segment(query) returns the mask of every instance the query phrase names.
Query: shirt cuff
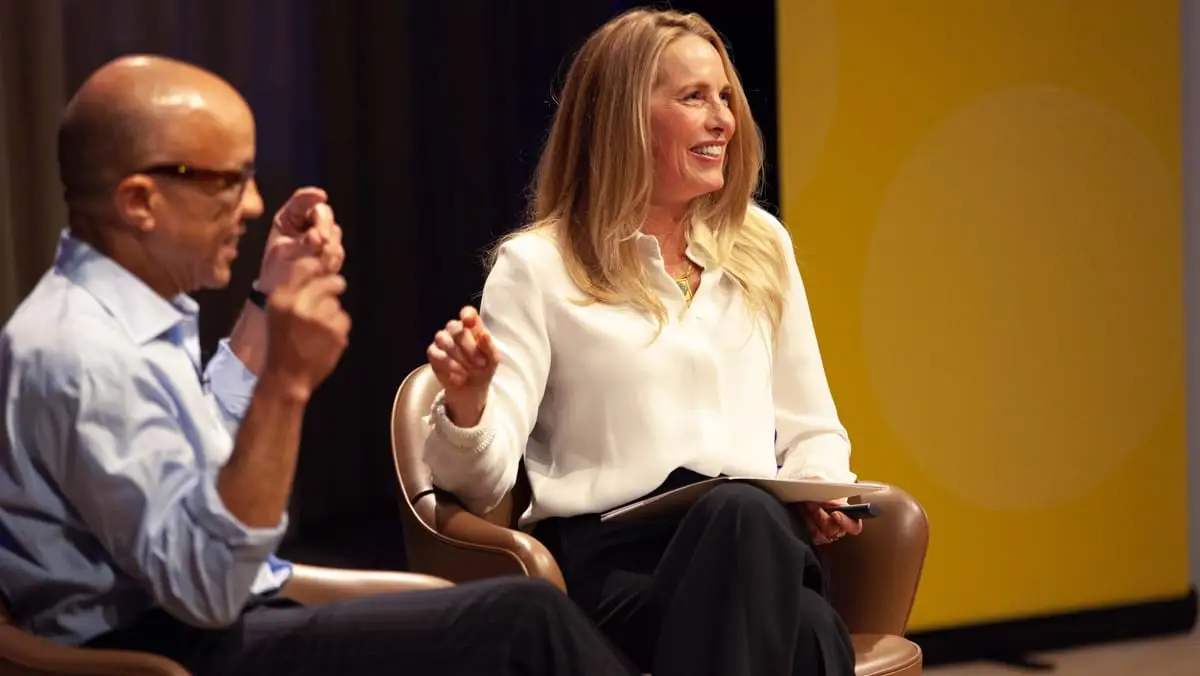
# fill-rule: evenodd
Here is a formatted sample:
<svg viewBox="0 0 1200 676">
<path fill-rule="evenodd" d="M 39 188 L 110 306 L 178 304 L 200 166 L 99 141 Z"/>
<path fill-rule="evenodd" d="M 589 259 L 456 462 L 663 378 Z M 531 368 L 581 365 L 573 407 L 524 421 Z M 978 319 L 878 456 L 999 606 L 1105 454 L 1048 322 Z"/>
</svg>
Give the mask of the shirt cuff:
<svg viewBox="0 0 1200 676">
<path fill-rule="evenodd" d="M 252 594 L 268 597 L 278 593 L 294 574 L 294 567 L 293 563 L 271 554 L 260 568 L 257 576 L 250 590 Z"/>
<path fill-rule="evenodd" d="M 226 337 L 220 341 L 217 352 L 210 361 L 206 369 L 206 377 L 210 391 L 225 414 L 240 422 L 248 407 L 258 378 L 239 360 L 229 345 L 229 341 Z"/>
<path fill-rule="evenodd" d="M 206 475 L 201 477 L 200 492 L 192 495 L 200 498 L 193 502 L 191 511 L 198 524 L 211 535 L 235 549 L 262 549 L 268 554 L 276 549 L 286 532 L 289 520 L 288 513 L 284 513 L 278 524 L 272 527 L 249 527 L 228 510 L 216 488 L 215 475 Z"/>
<path fill-rule="evenodd" d="M 777 474 L 778 478 L 793 479 L 804 479 L 844 483 L 857 483 L 857 475 L 849 469 L 845 462 L 845 451 L 826 448 L 810 448 L 806 449 L 794 449 L 789 452 Z"/>
<path fill-rule="evenodd" d="M 443 391 L 436 396 L 431 409 L 431 416 L 434 427 L 451 445 L 462 450 L 475 451 L 480 451 L 487 447 L 494 439 L 495 433 L 489 422 L 490 417 L 489 413 L 491 406 L 485 406 L 483 415 L 478 424 L 470 428 L 459 427 L 450 420 L 446 412 Z"/>
</svg>

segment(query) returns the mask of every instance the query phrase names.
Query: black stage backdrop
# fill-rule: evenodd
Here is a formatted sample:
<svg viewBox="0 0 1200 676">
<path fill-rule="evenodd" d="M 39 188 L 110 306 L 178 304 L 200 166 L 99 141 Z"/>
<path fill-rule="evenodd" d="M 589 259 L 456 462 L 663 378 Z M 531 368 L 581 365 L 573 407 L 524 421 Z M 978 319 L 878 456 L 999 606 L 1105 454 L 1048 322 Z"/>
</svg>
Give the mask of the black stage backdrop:
<svg viewBox="0 0 1200 676">
<path fill-rule="evenodd" d="M 493 2 L 485 0 L 446 2 L 344 2 L 329 0 L 316 3 L 316 107 L 320 181 L 327 188 L 346 233 L 348 290 L 345 301 L 355 321 L 351 349 L 317 397 L 307 421 L 294 513 L 298 540 L 326 555 L 341 553 L 360 565 L 403 565 L 394 552 L 368 543 L 397 543 L 397 487 L 390 454 L 389 415 L 395 391 L 405 374 L 424 362 L 424 349 L 434 332 L 466 303 L 476 302 L 483 283 L 482 252 L 500 235 L 519 223 L 525 208 L 527 188 L 553 110 L 552 99 L 571 56 L 590 32 L 630 4 L 618 2 Z M 774 6 L 772 0 L 747 0 L 737 3 L 714 1 L 674 5 L 704 13 L 730 40 L 774 157 Z M 766 198 L 775 203 L 774 180 Z"/>
<path fill-rule="evenodd" d="M 342 565 L 404 567 L 399 528 L 396 479 L 390 455 L 389 414 L 396 388 L 407 373 L 424 362 L 424 349 L 434 332 L 464 304 L 477 302 L 484 276 L 481 254 L 494 239 L 521 221 L 528 184 L 553 110 L 552 100 L 571 56 L 592 29 L 637 3 L 609 0 L 132 0 L 61 0 L 66 92 L 73 91 L 91 71 L 112 57 L 135 52 L 171 55 L 207 67 L 231 81 L 250 102 L 258 122 L 259 183 L 270 214 L 299 185 L 325 186 L 346 236 L 348 290 L 344 300 L 354 320 L 350 347 L 338 368 L 319 391 L 307 415 L 286 554 Z M 775 204 L 775 29 L 773 0 L 697 0 L 672 6 L 703 13 L 727 37 L 767 141 L 769 170 L 765 199 Z M 229 289 L 197 294 L 202 306 L 202 341 L 207 355 L 231 326 L 257 269 L 269 219 L 265 219 L 246 236 Z"/>
</svg>

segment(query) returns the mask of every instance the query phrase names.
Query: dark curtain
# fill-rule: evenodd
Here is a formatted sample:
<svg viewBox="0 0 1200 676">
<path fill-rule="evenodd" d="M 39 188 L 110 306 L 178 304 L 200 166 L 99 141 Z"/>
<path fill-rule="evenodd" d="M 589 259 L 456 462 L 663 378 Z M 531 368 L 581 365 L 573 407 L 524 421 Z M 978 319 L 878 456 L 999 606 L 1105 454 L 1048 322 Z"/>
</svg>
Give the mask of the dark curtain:
<svg viewBox="0 0 1200 676">
<path fill-rule="evenodd" d="M 519 223 L 526 207 L 527 186 L 553 111 L 552 99 L 574 52 L 591 31 L 633 3 L 604 1 L 558 2 L 459 0 L 452 2 L 346 2 L 319 0 L 316 12 L 319 40 L 317 71 L 323 184 L 329 190 L 346 233 L 348 291 L 345 299 L 355 321 L 349 352 L 310 412 L 300 473 L 300 520 L 308 530 L 303 538 L 324 552 L 359 550 L 355 562 L 386 564 L 379 543 L 399 543 L 395 477 L 389 450 L 388 423 L 393 396 L 404 375 L 424 362 L 424 350 L 434 332 L 464 304 L 477 302 L 484 276 L 482 254 L 497 237 Z M 705 14 L 727 38 L 768 142 L 770 176 L 763 198 L 775 205 L 774 3 L 769 0 L 730 3 L 712 0 L 673 5 Z"/>
<path fill-rule="evenodd" d="M 286 0 L 62 0 L 66 91 L 70 94 L 101 64 L 120 55 L 139 53 L 167 55 L 200 65 L 224 77 L 244 95 L 257 116 L 258 182 L 270 213 L 298 186 L 319 182 L 317 122 L 314 113 L 315 72 L 314 57 L 316 31 L 311 3 Z M 229 289 L 196 294 L 203 308 L 202 329 L 205 352 L 212 353 L 217 339 L 229 330 L 257 270 L 267 232 L 265 217 L 245 238 Z"/>
<path fill-rule="evenodd" d="M 434 332 L 464 304 L 477 302 L 484 276 L 482 253 L 495 238 L 521 222 L 528 184 L 553 110 L 552 99 L 574 51 L 594 28 L 635 3 L 609 0 L 519 0 L 104 0 L 0 0 L 4 3 L 39 2 L 49 16 L 61 48 L 61 88 L 68 96 L 98 65 L 118 55 L 139 52 L 170 55 L 196 63 L 225 77 L 244 94 L 257 115 L 259 182 L 270 214 L 299 185 L 325 186 L 346 234 L 348 290 L 344 300 L 354 319 L 350 348 L 338 368 L 318 393 L 307 415 L 286 555 L 319 563 L 388 567 L 404 566 L 388 428 L 392 399 L 403 376 L 423 362 L 424 349 Z M 727 38 L 767 139 L 769 176 L 774 176 L 774 5 L 772 0 L 700 0 L 673 5 L 705 14 Z M 228 290 L 201 293 L 203 345 L 209 353 L 239 312 L 259 263 L 267 225 L 267 218 L 246 237 Z M 764 196 L 773 205 L 778 197 L 771 177 Z"/>
</svg>

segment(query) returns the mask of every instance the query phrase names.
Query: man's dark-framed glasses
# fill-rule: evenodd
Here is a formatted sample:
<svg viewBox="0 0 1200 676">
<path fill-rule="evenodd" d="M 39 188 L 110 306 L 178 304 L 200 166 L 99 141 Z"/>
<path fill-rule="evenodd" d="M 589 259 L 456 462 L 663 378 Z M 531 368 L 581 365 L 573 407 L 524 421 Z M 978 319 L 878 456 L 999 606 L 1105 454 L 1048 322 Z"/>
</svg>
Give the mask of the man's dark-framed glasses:
<svg viewBox="0 0 1200 676">
<path fill-rule="evenodd" d="M 212 169 L 199 167 L 183 163 L 163 163 L 142 168 L 130 173 L 161 176 L 200 183 L 207 184 L 222 192 L 231 191 L 236 191 L 238 201 L 242 197 L 247 186 L 255 176 L 255 167 L 250 165 L 237 169 Z"/>
</svg>

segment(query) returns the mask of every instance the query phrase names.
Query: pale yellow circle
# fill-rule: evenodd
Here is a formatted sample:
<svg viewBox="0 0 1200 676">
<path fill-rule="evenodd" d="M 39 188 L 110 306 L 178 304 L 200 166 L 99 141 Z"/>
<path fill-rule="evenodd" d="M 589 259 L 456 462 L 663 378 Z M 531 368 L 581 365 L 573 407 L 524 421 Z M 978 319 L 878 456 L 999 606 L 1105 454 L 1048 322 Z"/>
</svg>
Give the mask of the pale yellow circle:
<svg viewBox="0 0 1200 676">
<path fill-rule="evenodd" d="M 889 425 L 924 473 L 968 503 L 999 510 L 1038 510 L 1081 496 L 1109 477 L 1143 445 L 1182 386 L 1181 214 L 1177 181 L 1147 139 L 1117 111 L 1079 92 L 1041 86 L 1008 89 L 983 97 L 947 117 L 919 143 L 888 189 L 869 246 L 863 283 L 864 347 L 870 378 Z"/>
</svg>

